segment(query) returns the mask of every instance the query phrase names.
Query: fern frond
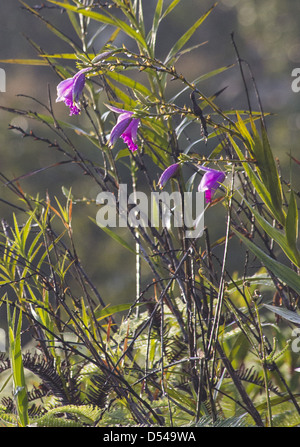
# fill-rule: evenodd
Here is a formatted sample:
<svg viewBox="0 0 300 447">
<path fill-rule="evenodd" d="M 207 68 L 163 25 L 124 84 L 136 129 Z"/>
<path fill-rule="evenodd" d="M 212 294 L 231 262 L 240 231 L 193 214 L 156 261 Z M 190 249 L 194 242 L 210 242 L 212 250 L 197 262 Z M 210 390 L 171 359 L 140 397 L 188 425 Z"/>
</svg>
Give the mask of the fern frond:
<svg viewBox="0 0 300 447">
<path fill-rule="evenodd" d="M 34 403 L 28 410 L 28 414 L 30 418 L 39 417 L 40 417 L 45 414 L 45 410 L 46 411 L 41 405 L 37 405 Z"/>
<path fill-rule="evenodd" d="M 28 401 L 31 402 L 38 399 L 41 399 L 49 395 L 49 391 L 48 387 L 45 386 L 44 387 L 42 383 L 38 388 L 34 386 L 34 388 L 30 390 L 28 390 Z"/>
<path fill-rule="evenodd" d="M 167 357 L 169 362 L 172 363 L 177 361 L 186 356 L 188 349 L 187 344 L 180 337 L 175 335 L 167 344 L 166 349 Z"/>
<path fill-rule="evenodd" d="M 156 303 L 155 301 L 147 301 L 146 304 L 147 309 L 149 317 L 152 316 L 152 326 L 155 331 L 160 335 L 161 329 L 161 309 L 158 307 L 154 313 L 153 313 Z"/>
<path fill-rule="evenodd" d="M 24 367 L 29 370 L 35 374 L 41 379 L 43 383 L 49 390 L 52 393 L 57 397 L 64 403 L 70 403 L 66 395 L 61 378 L 56 371 L 54 364 L 54 360 L 45 359 L 42 355 L 27 353 L 24 356 L 23 361 Z"/>
<path fill-rule="evenodd" d="M 103 408 L 106 405 L 107 401 L 108 394 L 110 387 L 107 383 L 107 378 L 103 375 L 98 374 L 91 377 L 92 386 L 90 386 L 86 394 L 88 403 L 93 404 L 99 407 L 99 408 Z"/>
<path fill-rule="evenodd" d="M 6 353 L 2 352 L 0 354 L 0 374 L 5 371 L 9 369 L 10 369 L 10 362 L 9 358 L 8 358 Z"/>
<path fill-rule="evenodd" d="M 214 421 L 213 420 L 212 418 L 204 416 L 205 417 L 200 418 L 197 423 L 195 423 L 194 427 L 243 427 L 247 427 L 250 425 L 249 424 L 245 422 L 245 418 L 244 416 L 225 418 L 227 419 L 218 419 Z"/>
<path fill-rule="evenodd" d="M 82 423 L 72 420 L 56 417 L 55 416 L 46 414 L 46 415 L 36 421 L 33 420 L 31 424 L 29 425 L 32 427 L 69 427 L 73 428 L 78 427 L 82 427 L 83 425 Z"/>
<path fill-rule="evenodd" d="M 243 365 L 242 365 L 237 372 L 238 375 L 241 380 L 257 385 L 257 386 L 265 388 L 265 385 L 263 377 L 259 376 L 259 374 L 257 371 L 253 371 L 253 366 L 249 368 L 247 368 Z M 281 394 L 277 387 L 270 380 L 268 384 L 268 389 L 274 393 L 278 395 L 282 395 Z"/>
<path fill-rule="evenodd" d="M 14 412 L 15 410 L 15 406 L 12 398 L 10 397 L 6 397 L 6 396 L 2 398 L 1 403 L 1 407 L 5 409 L 6 412 Z"/>
<path fill-rule="evenodd" d="M 2 426 L 6 427 L 11 426 L 16 426 L 17 424 L 17 415 L 12 413 L 13 412 L 9 411 L 5 405 L 0 405 L 0 427 Z"/>
<path fill-rule="evenodd" d="M 63 426 L 78 427 L 86 425 L 93 425 L 99 417 L 101 410 L 95 406 L 89 405 L 65 405 L 67 406 L 62 406 L 49 410 L 47 414 L 37 419 L 32 421 L 33 425 L 45 427 L 58 427 Z"/>
</svg>

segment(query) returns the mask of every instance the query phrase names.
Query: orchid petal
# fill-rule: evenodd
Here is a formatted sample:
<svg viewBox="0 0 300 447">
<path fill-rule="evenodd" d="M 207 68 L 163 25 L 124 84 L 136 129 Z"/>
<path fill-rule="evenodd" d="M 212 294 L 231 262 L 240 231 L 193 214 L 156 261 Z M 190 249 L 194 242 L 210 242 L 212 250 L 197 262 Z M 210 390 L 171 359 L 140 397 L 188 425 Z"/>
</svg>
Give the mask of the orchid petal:
<svg viewBox="0 0 300 447">
<path fill-rule="evenodd" d="M 112 111 L 116 113 L 127 113 L 131 115 L 133 114 L 133 112 L 124 110 L 125 109 L 122 109 L 106 104 L 106 108 L 107 107 Z"/>
<path fill-rule="evenodd" d="M 120 114 L 116 124 L 113 128 L 110 135 L 109 141 L 109 145 L 113 146 L 117 140 L 117 139 L 121 137 L 131 151 L 135 151 L 139 148 L 136 143 L 137 139 L 137 132 L 140 121 L 141 120 L 137 118 L 133 118 L 133 112 L 118 108 L 113 106 L 107 105 L 110 110 L 116 113 Z"/>
<path fill-rule="evenodd" d="M 77 102 L 79 97 L 81 94 L 83 90 L 85 83 L 85 75 L 86 74 L 82 73 L 75 77 L 74 76 L 74 80 L 72 90 L 72 96 L 73 102 Z"/>
<path fill-rule="evenodd" d="M 130 117 L 126 117 L 120 120 L 121 116 L 120 116 L 118 121 L 116 125 L 113 128 L 110 135 L 109 144 L 110 146 L 114 145 L 117 139 L 121 137 L 122 134 L 126 129 L 130 123 L 131 119 L 133 119 L 129 116 Z"/>
<path fill-rule="evenodd" d="M 83 90 L 85 83 L 85 73 L 92 70 L 90 68 L 84 68 L 75 74 L 72 78 L 68 78 L 60 82 L 57 86 L 57 97 L 56 102 L 64 101 L 64 102 L 70 109 L 70 115 L 76 114 L 77 115 L 80 111 L 80 109 L 77 104 L 76 104 Z"/>
<path fill-rule="evenodd" d="M 179 167 L 179 163 L 176 163 L 171 165 L 163 171 L 158 182 L 158 186 L 162 189 L 169 179 L 175 176 L 177 172 Z"/>
<path fill-rule="evenodd" d="M 63 101 L 66 96 L 69 96 L 72 91 L 73 82 L 73 78 L 69 78 L 60 82 L 57 86 L 57 97 L 56 102 Z"/>
</svg>

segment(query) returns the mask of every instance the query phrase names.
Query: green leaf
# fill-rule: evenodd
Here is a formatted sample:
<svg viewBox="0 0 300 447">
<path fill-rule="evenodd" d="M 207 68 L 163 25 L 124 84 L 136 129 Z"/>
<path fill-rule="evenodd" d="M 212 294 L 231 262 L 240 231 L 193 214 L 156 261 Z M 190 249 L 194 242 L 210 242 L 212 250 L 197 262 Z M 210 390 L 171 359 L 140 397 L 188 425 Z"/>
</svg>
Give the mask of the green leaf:
<svg viewBox="0 0 300 447">
<path fill-rule="evenodd" d="M 288 235 L 288 229 L 285 233 L 271 225 L 267 220 L 263 218 L 255 208 L 242 196 L 244 201 L 251 211 L 254 216 L 256 220 L 259 224 L 264 230 L 275 242 L 279 244 L 282 249 L 287 256 L 295 265 L 299 265 L 299 259 L 300 261 L 299 254 L 295 249 L 295 245 L 289 243 L 289 239 L 293 237 Z M 291 222 L 291 226 L 294 226 L 294 222 Z M 294 211 L 292 217 L 295 218 Z M 295 239 L 292 240 L 295 242 Z M 294 228 L 291 230 L 295 230 Z"/>
<path fill-rule="evenodd" d="M 137 106 L 137 102 L 134 100 L 122 90 L 114 84 L 107 78 L 106 77 L 106 81 L 107 83 L 118 98 L 124 105 L 125 109 L 126 107 L 130 110 L 132 110 L 136 108 Z"/>
<path fill-rule="evenodd" d="M 262 124 L 261 129 L 262 137 L 261 139 L 253 122 L 252 124 L 253 138 L 253 144 L 252 148 L 254 156 L 257 162 L 257 170 L 262 181 L 266 188 L 270 192 L 270 196 L 275 215 L 279 222 L 284 225 L 285 217 L 282 208 L 282 190 L 279 176 L 268 139 L 266 129 Z"/>
<path fill-rule="evenodd" d="M 177 5 L 181 0 L 173 0 L 171 4 L 169 5 L 165 11 L 162 16 L 162 18 L 165 18 Z"/>
<path fill-rule="evenodd" d="M 34 420 L 34 424 L 39 427 L 39 426 L 44 427 L 81 427 L 84 423 L 90 425 L 95 423 L 102 411 L 97 406 L 87 405 L 66 405 L 58 407 L 49 409 L 46 414 Z M 60 416 L 64 413 L 74 415 L 80 421 L 73 420 L 69 420 Z"/>
<path fill-rule="evenodd" d="M 278 278 L 285 283 L 290 287 L 296 292 L 300 295 L 300 279 L 299 275 L 290 268 L 272 258 L 261 250 L 260 248 L 233 228 L 232 229 L 233 231 L 261 262 L 268 269 Z"/>
<path fill-rule="evenodd" d="M 297 248 L 298 230 L 299 221 L 298 220 L 298 210 L 295 195 L 292 190 L 290 194 L 290 198 L 286 220 L 285 229 L 287 241 L 291 249 L 295 256 L 298 268 L 300 266 L 300 257 L 299 252 Z"/>
<path fill-rule="evenodd" d="M 274 208 L 270 192 L 265 185 L 255 173 L 249 163 L 243 163 L 243 166 L 248 177 L 250 181 L 261 198 L 274 217 L 281 221 L 283 216 L 278 216 L 276 209 Z M 244 155 L 232 137 L 229 135 L 228 137 L 232 144 L 240 160 L 246 160 Z"/>
<path fill-rule="evenodd" d="M 160 133 L 160 128 L 154 124 L 153 120 L 142 120 L 143 126 L 141 130 L 142 138 L 150 144 L 144 146 L 145 153 L 147 153 L 153 160 L 156 165 L 162 169 L 169 163 L 169 158 L 167 153 L 163 149 L 167 148 L 168 146 L 167 138 L 164 138 Z"/>
<path fill-rule="evenodd" d="M 22 312 L 20 309 L 19 317 L 16 330 L 15 331 L 16 309 L 15 307 L 13 315 L 11 318 L 8 300 L 7 301 L 7 314 L 9 338 L 10 356 L 13 375 L 14 387 L 14 395 L 21 427 L 25 427 L 29 424 L 28 409 L 28 402 L 27 391 L 22 358 L 21 345 Z"/>
<path fill-rule="evenodd" d="M 121 237 L 107 227 L 100 227 L 101 229 L 113 239 L 120 244 L 125 248 L 134 254 L 136 254 L 135 250 Z"/>
<path fill-rule="evenodd" d="M 299 325 L 300 323 L 300 315 L 287 309 L 276 306 L 265 304 L 262 305 L 267 308 L 269 310 L 275 313 L 281 317 L 291 322 Z"/>
<path fill-rule="evenodd" d="M 164 0 L 157 0 L 157 3 L 154 15 L 152 27 L 152 32 L 155 32 L 156 34 L 159 25 L 162 13 L 163 4 Z"/>
<path fill-rule="evenodd" d="M 133 307 L 132 303 L 126 303 L 122 304 L 110 306 L 106 306 L 105 308 L 99 310 L 95 310 L 94 315 L 98 322 L 99 321 L 117 313 L 127 311 Z M 139 306 L 145 304 L 143 303 L 138 303 L 137 305 Z"/>
<path fill-rule="evenodd" d="M 116 154 L 115 161 L 116 161 L 122 158 L 127 157 L 130 155 L 129 152 L 128 148 L 124 148 L 126 149 L 122 149 Z"/>
<path fill-rule="evenodd" d="M 96 220 L 90 217 L 91 220 L 100 228 L 113 239 L 125 248 L 131 252 L 131 253 L 136 254 L 135 250 L 121 237 L 118 235 L 113 231 L 110 228 L 106 227 L 99 226 L 96 221 Z"/>
<path fill-rule="evenodd" d="M 71 39 L 58 29 L 54 26 L 42 16 L 34 9 L 32 8 L 23 1 L 22 0 L 18 0 L 24 7 L 26 9 L 32 14 L 40 19 L 46 26 L 50 31 L 56 35 L 62 40 L 69 44 L 74 50 L 79 50 L 79 48 Z M 63 3 L 60 5 L 66 9 L 66 4 Z"/>
<path fill-rule="evenodd" d="M 92 35 L 89 40 L 87 44 L 87 48 L 93 47 L 92 46 L 93 44 L 95 39 L 99 36 L 100 32 L 101 34 L 107 26 L 107 25 L 103 24 L 105 25 L 99 26 L 98 26 L 96 30 Z M 114 36 L 110 37 L 106 43 L 109 42 L 113 42 L 114 40 Z M 120 30 L 117 30 L 117 34 L 119 31 Z"/>
<path fill-rule="evenodd" d="M 226 286 L 226 290 L 229 294 L 235 292 L 239 289 L 237 288 L 242 288 L 245 283 L 245 282 L 256 287 L 259 285 L 268 286 L 268 287 L 272 286 L 273 287 L 274 285 L 270 277 L 264 272 L 262 273 L 258 273 L 250 277 L 242 278 L 233 281 L 228 283 Z"/>
<path fill-rule="evenodd" d="M 81 39 L 82 37 L 81 29 L 76 17 L 76 15 L 71 11 L 67 9 L 67 13 L 70 21 L 79 38 Z M 67 0 L 64 0 L 64 2 L 66 5 L 70 5 L 69 4 Z"/>
<path fill-rule="evenodd" d="M 247 128 L 245 123 L 242 119 L 239 113 L 237 111 L 237 118 L 238 120 L 236 125 L 241 134 L 244 139 L 244 141 L 247 146 L 250 150 L 252 150 L 253 142 L 252 135 L 251 137 L 250 133 Z"/>
<path fill-rule="evenodd" d="M 155 95 L 153 95 L 151 91 L 145 86 L 137 81 L 130 78 L 120 73 L 114 72 L 108 72 L 107 71 L 106 76 L 133 90 L 134 92 L 137 91 L 145 98 L 146 98 L 151 101 L 155 101 L 156 99 Z"/>
<path fill-rule="evenodd" d="M 111 15 L 105 15 L 100 13 L 94 12 L 84 8 L 77 8 L 76 6 L 68 5 L 64 3 L 52 0 L 48 0 L 48 2 L 52 3 L 74 12 L 78 14 L 81 14 L 94 20 L 103 23 L 114 26 L 121 29 L 125 33 L 139 43 L 146 49 L 147 45 L 143 37 L 140 33 L 125 22 L 118 18 Z"/>
<path fill-rule="evenodd" d="M 41 57 L 46 58 L 60 59 L 73 60 L 78 60 L 78 58 L 76 54 L 74 53 L 55 53 L 53 54 L 44 54 L 40 55 Z M 85 55 L 87 57 L 91 60 L 96 56 L 92 53 L 90 53 Z"/>
<path fill-rule="evenodd" d="M 152 50 L 152 54 L 154 55 L 156 40 L 158 28 L 162 17 L 161 18 L 163 5 L 164 0 L 157 0 L 157 3 L 156 8 L 154 14 L 152 26 L 147 39 L 150 43 L 151 48 Z"/>
<path fill-rule="evenodd" d="M 189 396 L 183 391 L 182 392 L 179 388 L 177 389 L 169 384 L 167 388 L 167 394 L 173 399 L 180 404 L 185 408 L 187 408 L 191 411 L 195 411 L 195 407 L 196 405 L 193 399 Z"/>
<path fill-rule="evenodd" d="M 34 59 L 1 59 L 0 61 L 1 63 L 12 64 L 30 65 L 33 66 L 47 66 L 49 65 L 47 61 L 46 60 Z"/>
<path fill-rule="evenodd" d="M 194 83 L 198 84 L 198 83 L 208 79 L 222 73 L 227 70 L 234 67 L 236 65 L 234 64 L 230 64 L 230 65 L 219 67 L 221 68 L 215 69 L 213 70 L 200 76 L 194 81 L 193 80 L 193 85 Z"/>
<path fill-rule="evenodd" d="M 139 26 L 143 33 L 144 36 L 145 34 L 145 25 L 143 8 L 143 4 L 142 0 L 139 0 L 135 2 L 135 17 L 138 18 L 138 22 Z"/>
<path fill-rule="evenodd" d="M 192 27 L 191 26 L 187 32 L 182 36 L 181 37 L 172 48 L 169 53 L 164 63 L 169 65 L 173 63 L 174 63 L 174 59 L 176 59 L 176 55 L 192 36 L 198 28 L 204 21 L 212 11 L 216 5 L 215 3 L 204 15 L 203 15 L 196 21 Z"/>
<path fill-rule="evenodd" d="M 205 74 L 198 77 L 191 82 L 191 84 L 195 86 L 201 82 L 219 74 L 235 66 L 235 64 L 231 64 L 231 65 L 221 67 L 221 68 L 213 70 Z M 171 98 L 169 102 L 172 103 L 178 98 L 181 94 L 190 89 L 190 87 L 186 86 L 174 96 Z M 234 113 L 231 111 L 229 111 L 225 114 Z M 180 53 L 181 54 L 185 53 L 184 52 L 184 51 Z M 203 45 L 203 43 L 202 43 L 198 45 Z M 187 50 L 189 50 L 193 48 L 193 47 L 189 49 Z M 210 98 L 213 99 L 213 97 Z"/>
</svg>

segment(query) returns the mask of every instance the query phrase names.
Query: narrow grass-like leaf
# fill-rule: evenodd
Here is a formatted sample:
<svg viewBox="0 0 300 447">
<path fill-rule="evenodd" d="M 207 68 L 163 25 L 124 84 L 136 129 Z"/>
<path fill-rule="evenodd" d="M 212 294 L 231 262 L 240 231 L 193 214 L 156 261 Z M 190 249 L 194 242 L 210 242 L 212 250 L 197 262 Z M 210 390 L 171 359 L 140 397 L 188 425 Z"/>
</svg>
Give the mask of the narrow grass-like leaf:
<svg viewBox="0 0 300 447">
<path fill-rule="evenodd" d="M 131 252 L 131 253 L 136 254 L 135 250 L 120 236 L 117 234 L 112 230 L 110 228 L 101 226 L 97 224 L 96 220 L 90 217 L 91 220 L 108 235 L 114 240 L 122 246 Z"/>
<path fill-rule="evenodd" d="M 105 29 L 107 25 L 104 24 L 104 25 L 97 27 L 97 29 L 94 33 L 89 40 L 87 44 L 87 48 L 93 47 L 92 46 L 95 40 L 100 33 Z"/>
<path fill-rule="evenodd" d="M 165 61 L 165 64 L 168 65 L 172 64 L 177 54 L 181 49 L 188 41 L 199 27 L 209 15 L 212 11 L 216 5 L 215 3 L 205 14 L 204 14 L 195 22 L 193 26 L 190 27 L 188 31 L 185 32 L 183 36 L 180 37 L 176 43 L 172 48 L 169 53 Z"/>
<path fill-rule="evenodd" d="M 253 150 L 254 156 L 257 162 L 257 169 L 263 183 L 268 190 L 269 190 L 273 208 L 275 213 L 275 217 L 279 220 L 280 223 L 284 225 L 285 219 L 282 209 L 282 190 L 280 180 L 273 155 L 271 150 L 266 131 L 263 125 L 261 127 L 262 139 L 259 135 L 254 123 L 252 123 L 253 139 L 254 143 L 252 148 Z"/>
<path fill-rule="evenodd" d="M 165 18 L 177 5 L 181 0 L 173 0 L 171 4 L 169 5 L 165 11 L 162 16 L 162 18 Z"/>
<path fill-rule="evenodd" d="M 290 198 L 286 220 L 285 230 L 286 234 L 287 242 L 290 248 L 294 254 L 296 259 L 297 264 L 300 268 L 300 256 L 299 252 L 297 248 L 298 230 L 299 221 L 298 220 L 298 210 L 295 195 L 291 190 Z"/>
<path fill-rule="evenodd" d="M 75 14 L 71 11 L 67 9 L 67 13 L 70 21 L 79 38 L 82 38 L 82 35 L 80 26 L 77 20 L 77 18 Z M 69 4 L 67 0 L 63 0 L 66 5 L 70 5 Z"/>
<path fill-rule="evenodd" d="M 270 193 L 266 186 L 258 177 L 253 170 L 249 163 L 243 163 L 244 168 L 250 181 L 254 187 L 256 191 L 264 202 L 267 207 L 271 212 L 275 218 L 279 217 L 275 209 L 274 208 Z M 236 152 L 241 161 L 246 158 L 232 137 L 228 135 L 228 137 Z M 279 219 L 281 219 L 281 215 L 280 217 Z"/>
<path fill-rule="evenodd" d="M 265 267 L 269 270 L 278 278 L 290 287 L 296 292 L 300 295 L 300 279 L 299 275 L 290 268 L 283 264 L 272 258 L 268 255 L 255 244 L 251 241 L 242 235 L 237 231 L 233 227 L 233 231 L 252 252 L 262 263 Z"/>
<path fill-rule="evenodd" d="M 145 36 L 145 24 L 143 6 L 143 2 L 142 0 L 138 0 L 140 1 L 136 2 L 135 15 L 138 19 L 138 22 L 139 26 Z"/>
<path fill-rule="evenodd" d="M 263 304 L 264 307 L 271 311 L 275 313 L 286 320 L 287 320 L 293 323 L 300 325 L 300 315 L 287 309 L 276 306 L 265 304 Z"/>
<path fill-rule="evenodd" d="M 116 161 L 122 158 L 127 157 L 130 155 L 128 149 L 129 148 L 124 148 L 126 149 L 122 149 L 116 154 L 115 161 Z"/>
<path fill-rule="evenodd" d="M 0 62 L 6 64 L 17 64 L 21 65 L 40 66 L 47 66 L 49 65 L 47 61 L 40 59 L 1 59 Z"/>
<path fill-rule="evenodd" d="M 148 39 L 147 39 L 150 43 L 151 48 L 152 50 L 152 54 L 154 55 L 156 40 L 158 28 L 160 23 L 161 19 L 163 4 L 164 0 L 157 0 L 156 8 L 154 14 L 152 26 L 150 33 L 149 31 Z"/>
<path fill-rule="evenodd" d="M 250 277 L 237 279 L 231 282 L 229 282 L 226 286 L 226 291 L 229 293 L 235 292 L 245 284 L 245 282 L 256 287 L 259 285 L 267 286 L 268 287 L 272 286 L 273 287 L 274 285 L 270 277 L 264 272 L 260 273 L 257 273 Z"/>
<path fill-rule="evenodd" d="M 62 59 L 71 60 L 78 60 L 78 58 L 76 54 L 74 53 L 57 53 L 53 54 L 41 54 L 40 56 L 44 58 Z M 95 56 L 93 53 L 90 53 L 85 55 L 92 60 Z"/>
<path fill-rule="evenodd" d="M 80 48 L 67 36 L 57 28 L 54 26 L 42 16 L 34 9 L 21 0 L 18 0 L 24 7 L 26 9 L 42 21 L 51 32 L 56 35 L 62 40 L 69 44 L 74 50 L 79 50 Z M 63 2 L 62 7 L 66 8 L 67 4 L 66 6 Z"/>
<path fill-rule="evenodd" d="M 208 41 L 204 42 L 194 45 L 183 50 L 178 53 L 177 56 L 178 59 L 183 55 L 192 51 L 200 47 L 201 46 L 205 45 L 207 42 Z"/>
<path fill-rule="evenodd" d="M 106 81 L 107 83 L 118 98 L 124 105 L 124 108 L 129 110 L 133 110 L 135 109 L 137 105 L 137 101 L 134 100 L 122 90 L 113 83 L 107 78 L 106 77 Z"/>
<path fill-rule="evenodd" d="M 280 245 L 280 246 L 284 252 L 288 257 L 295 265 L 299 265 L 299 255 L 295 249 L 295 238 L 291 235 L 288 236 L 288 231 L 284 232 L 276 228 L 260 215 L 258 211 L 244 198 L 243 199 L 244 203 L 248 206 L 254 216 L 256 220 L 259 224 L 264 230 L 276 243 Z M 292 227 L 291 232 L 295 230 L 294 227 L 294 222 L 290 222 Z M 289 239 L 291 239 L 291 243 L 289 243 Z M 293 211 L 293 217 L 295 216 Z"/>
<path fill-rule="evenodd" d="M 276 219 L 284 226 L 285 220 L 285 215 L 282 206 L 282 190 L 280 181 L 274 158 L 270 147 L 265 129 L 263 125 L 261 126 L 262 130 L 262 137 L 260 137 L 252 118 L 251 117 L 252 136 L 246 127 L 246 123 L 237 112 L 238 123 L 237 121 L 236 127 L 241 133 L 245 145 L 256 162 L 256 169 L 258 177 L 254 172 L 246 163 L 244 166 L 250 180 L 253 184 L 256 190 Z M 231 138 L 231 141 L 239 157 L 241 158 L 241 152 L 233 140 Z"/>
<path fill-rule="evenodd" d="M 248 148 L 251 152 L 251 155 L 253 155 L 252 153 L 253 141 L 252 137 L 249 131 L 246 126 L 246 122 L 242 119 L 239 113 L 238 112 L 236 113 L 237 117 L 237 121 L 236 125 L 241 134 L 244 139 L 244 141 Z"/>
<path fill-rule="evenodd" d="M 162 11 L 164 0 L 157 0 L 156 8 L 155 11 L 153 20 L 152 29 L 153 32 L 157 32 L 162 13 Z"/>
<path fill-rule="evenodd" d="M 155 95 L 153 95 L 151 91 L 145 86 L 137 81 L 126 76 L 120 73 L 114 72 L 107 72 L 106 75 L 107 76 L 125 86 L 128 87 L 134 91 L 138 91 L 145 98 L 151 101 L 155 101 L 156 99 Z"/>
<path fill-rule="evenodd" d="M 217 75 L 222 73 L 227 70 L 234 67 L 236 65 L 234 64 L 230 64 L 230 65 L 219 67 L 221 68 L 215 69 L 213 70 L 200 76 L 194 81 L 193 80 L 193 84 L 197 84 L 200 82 L 204 81 L 213 77 Z M 204 45 L 202 44 L 201 44 L 199 45 Z"/>
<path fill-rule="evenodd" d="M 27 391 L 22 358 L 21 345 L 22 310 L 20 310 L 17 326 L 15 329 L 16 311 L 16 307 L 14 310 L 13 316 L 11 317 L 8 300 L 7 303 L 7 315 L 9 335 L 10 356 L 13 375 L 14 387 L 14 395 L 16 403 L 20 424 L 23 428 L 29 424 L 28 409 L 28 402 Z"/>
<path fill-rule="evenodd" d="M 99 321 L 106 318 L 119 312 L 129 311 L 132 307 L 132 303 L 123 303 L 125 304 L 120 304 L 111 306 L 107 306 L 104 308 L 99 310 L 95 310 L 94 313 L 95 318 Z M 143 303 L 138 303 L 137 305 L 139 306 L 145 304 Z"/>
<path fill-rule="evenodd" d="M 121 237 L 107 227 L 100 227 L 101 229 L 113 239 L 120 244 L 125 248 L 134 254 L 136 254 L 135 250 Z"/>
<path fill-rule="evenodd" d="M 52 0 L 48 0 L 49 2 L 57 5 L 79 14 L 81 14 L 94 20 L 103 23 L 114 26 L 119 28 L 126 34 L 142 45 L 146 49 L 147 45 L 142 35 L 136 30 L 122 20 L 115 17 L 91 11 L 87 9 L 81 8 L 77 8 L 76 6 L 68 5 L 64 4 L 64 3 Z"/>
</svg>

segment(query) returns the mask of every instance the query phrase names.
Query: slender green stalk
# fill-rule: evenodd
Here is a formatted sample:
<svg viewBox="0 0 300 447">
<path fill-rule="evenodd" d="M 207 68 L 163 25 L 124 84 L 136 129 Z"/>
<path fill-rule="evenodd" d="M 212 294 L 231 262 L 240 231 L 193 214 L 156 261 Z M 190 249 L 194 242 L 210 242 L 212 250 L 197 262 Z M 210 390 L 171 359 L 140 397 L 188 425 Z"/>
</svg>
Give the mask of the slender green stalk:
<svg viewBox="0 0 300 447">
<path fill-rule="evenodd" d="M 11 316 L 8 299 L 7 302 L 7 315 L 9 335 L 9 347 L 14 387 L 14 397 L 16 404 L 20 426 L 25 427 L 29 424 L 28 407 L 28 403 L 27 388 L 25 378 L 22 358 L 21 341 L 22 313 L 21 309 L 20 311 L 17 326 L 15 328 L 16 312 L 17 308 L 15 306 L 13 316 Z"/>
<path fill-rule="evenodd" d="M 265 386 L 265 390 L 267 406 L 267 412 L 268 416 L 267 423 L 271 428 L 273 426 L 272 413 L 272 408 L 270 398 L 269 387 L 268 383 L 267 360 L 267 356 L 265 344 L 264 337 L 262 330 L 261 322 L 260 317 L 259 311 L 256 300 L 254 299 L 253 301 L 254 303 L 258 325 L 260 333 L 260 355 L 261 353 L 260 359 L 262 366 Z"/>
</svg>

